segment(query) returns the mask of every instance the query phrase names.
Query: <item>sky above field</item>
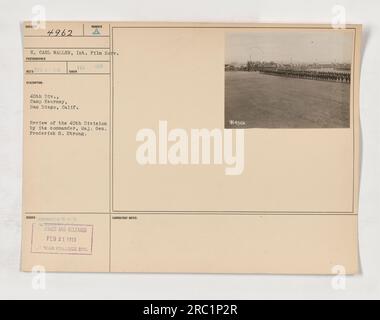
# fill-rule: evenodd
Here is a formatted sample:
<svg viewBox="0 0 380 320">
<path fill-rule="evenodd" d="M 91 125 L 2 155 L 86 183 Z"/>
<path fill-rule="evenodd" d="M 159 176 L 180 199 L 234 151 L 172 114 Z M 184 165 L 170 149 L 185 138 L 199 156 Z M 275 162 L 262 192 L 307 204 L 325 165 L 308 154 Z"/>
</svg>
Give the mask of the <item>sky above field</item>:
<svg viewBox="0 0 380 320">
<path fill-rule="evenodd" d="M 271 61 L 283 63 L 351 63 L 353 51 L 353 30 L 311 31 L 298 30 L 292 31 L 277 31 L 269 30 L 267 31 L 259 31 L 235 33 L 229 33 L 226 37 L 226 63 L 245 63 L 250 60 L 255 61 Z"/>
</svg>

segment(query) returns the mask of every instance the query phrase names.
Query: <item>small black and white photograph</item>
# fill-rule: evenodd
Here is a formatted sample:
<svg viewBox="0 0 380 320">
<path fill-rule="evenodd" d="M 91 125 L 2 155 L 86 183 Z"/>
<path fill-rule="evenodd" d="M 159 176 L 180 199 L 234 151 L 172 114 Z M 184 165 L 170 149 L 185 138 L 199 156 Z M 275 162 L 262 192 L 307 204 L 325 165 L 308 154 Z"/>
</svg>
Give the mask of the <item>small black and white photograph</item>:
<svg viewBox="0 0 380 320">
<path fill-rule="evenodd" d="M 225 60 L 225 129 L 264 128 L 350 128 L 350 114 L 351 82 L 353 78 L 351 71 L 354 47 L 353 32 L 349 30 L 290 30 L 286 29 L 275 30 L 271 30 L 234 33 L 228 33 L 226 37 Z"/>
</svg>

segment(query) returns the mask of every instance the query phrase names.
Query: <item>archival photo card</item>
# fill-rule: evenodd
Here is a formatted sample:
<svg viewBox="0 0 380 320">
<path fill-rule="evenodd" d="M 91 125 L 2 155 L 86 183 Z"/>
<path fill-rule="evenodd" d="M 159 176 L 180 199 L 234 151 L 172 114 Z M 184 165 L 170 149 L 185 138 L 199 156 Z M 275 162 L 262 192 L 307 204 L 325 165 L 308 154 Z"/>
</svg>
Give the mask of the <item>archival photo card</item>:
<svg viewBox="0 0 380 320">
<path fill-rule="evenodd" d="M 354 30 L 323 30 L 319 29 L 308 30 L 273 29 L 265 31 L 235 32 L 226 34 L 225 65 L 225 128 L 350 128 L 351 73 L 354 47 Z"/>
<path fill-rule="evenodd" d="M 359 85 L 360 79 L 361 25 L 349 25 L 343 30 L 336 30 L 329 25 L 210 23 L 47 21 L 45 29 L 35 29 L 32 21 L 23 24 L 24 64 L 24 119 L 22 270 L 28 272 L 71 272 L 249 274 L 351 275 L 359 272 L 358 216 L 360 159 Z"/>
</svg>

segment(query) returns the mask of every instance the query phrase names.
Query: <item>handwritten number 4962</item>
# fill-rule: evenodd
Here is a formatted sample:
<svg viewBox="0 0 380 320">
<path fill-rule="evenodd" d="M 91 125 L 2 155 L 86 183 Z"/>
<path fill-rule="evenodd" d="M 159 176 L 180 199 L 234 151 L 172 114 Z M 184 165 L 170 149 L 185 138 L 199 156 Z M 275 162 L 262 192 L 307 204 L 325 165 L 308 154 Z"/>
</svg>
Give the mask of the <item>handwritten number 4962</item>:
<svg viewBox="0 0 380 320">
<path fill-rule="evenodd" d="M 72 30 L 60 29 L 52 29 L 47 32 L 47 33 L 49 37 L 68 37 L 72 36 L 73 31 Z"/>
</svg>

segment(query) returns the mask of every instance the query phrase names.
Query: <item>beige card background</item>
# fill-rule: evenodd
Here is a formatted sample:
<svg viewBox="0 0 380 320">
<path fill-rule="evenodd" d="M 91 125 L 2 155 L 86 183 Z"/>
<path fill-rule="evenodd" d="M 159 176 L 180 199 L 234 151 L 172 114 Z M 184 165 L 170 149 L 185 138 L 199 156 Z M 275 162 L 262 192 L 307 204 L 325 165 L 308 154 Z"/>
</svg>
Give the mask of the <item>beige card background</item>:
<svg viewBox="0 0 380 320">
<path fill-rule="evenodd" d="M 73 38 L 49 38 L 40 30 L 31 30 L 26 22 L 24 26 L 25 58 L 30 48 L 107 48 L 118 55 L 103 57 L 106 71 L 101 74 L 66 74 L 63 66 L 56 66 L 63 74 L 25 74 L 25 121 L 23 270 L 29 271 L 36 265 L 43 265 L 50 271 L 254 273 L 329 274 L 336 265 L 343 265 L 348 273 L 358 273 L 357 213 L 359 150 L 359 108 L 360 26 L 348 26 L 347 30 L 333 31 L 330 26 L 209 24 L 69 23 L 48 23 L 48 28 L 73 29 Z M 316 32 L 351 32 L 354 40 L 351 103 L 351 128 L 344 129 L 245 129 L 245 170 L 242 176 L 224 176 L 224 166 L 162 166 L 140 167 L 136 161 L 136 132 L 143 128 L 157 129 L 159 120 L 167 120 L 170 128 L 224 128 L 224 53 L 226 32 L 249 32 L 285 28 L 298 32 L 306 28 L 315 28 Z M 108 122 L 108 132 L 80 137 L 29 136 L 30 121 L 75 120 Z M 30 94 L 55 94 L 81 107 L 77 112 L 43 112 L 30 109 Z M 34 250 L 48 244 L 43 242 L 55 236 L 67 237 L 73 233 L 86 255 L 77 255 L 79 246 L 60 251 L 57 246 L 41 253 Z M 101 36 L 93 36 L 94 26 L 101 26 Z M 25 61 L 25 69 L 30 68 L 30 63 Z M 67 229 L 73 225 L 80 229 Z"/>
</svg>

